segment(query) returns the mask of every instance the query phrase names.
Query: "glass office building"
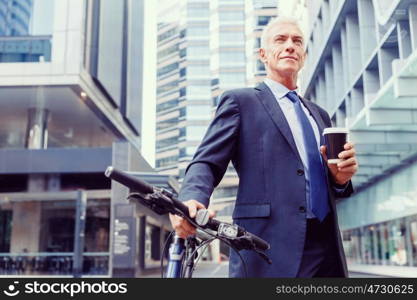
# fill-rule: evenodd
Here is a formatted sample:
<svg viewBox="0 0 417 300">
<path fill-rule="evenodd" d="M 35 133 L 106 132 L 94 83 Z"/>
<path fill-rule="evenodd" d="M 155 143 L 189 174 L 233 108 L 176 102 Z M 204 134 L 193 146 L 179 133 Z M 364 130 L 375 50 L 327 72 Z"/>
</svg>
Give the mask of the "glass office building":
<svg viewBox="0 0 417 300">
<path fill-rule="evenodd" d="M 185 173 L 185 169 L 192 158 L 209 124 L 217 105 L 218 98 L 225 90 L 256 85 L 265 75 L 265 71 L 257 56 L 262 28 L 268 23 L 269 19 L 277 15 L 277 1 L 213 0 L 179 0 L 177 1 L 162 1 L 159 7 L 158 22 L 157 103 L 156 112 L 157 116 L 156 155 L 156 168 L 159 173 L 178 176 L 181 181 Z M 231 165 L 213 196 L 213 209 L 218 210 L 227 209 L 219 215 L 228 218 L 236 196 L 238 181 L 237 175 Z"/>
<path fill-rule="evenodd" d="M 209 21 L 209 1 L 163 1 L 159 7 L 158 17 L 157 76 L 156 139 L 156 170 L 161 174 L 166 174 L 183 177 L 187 164 L 194 153 L 209 123 L 211 115 L 210 80 Z"/>
<path fill-rule="evenodd" d="M 130 239 L 131 244 L 125 245 L 116 237 L 116 233 L 134 237 L 145 229 L 137 224 L 134 207 L 126 201 L 127 189 L 111 182 L 103 174 L 109 164 L 124 170 L 143 172 L 153 171 L 140 154 L 142 101 L 143 1 L 98 0 L 0 0 L 0 275 L 58 275 L 79 276 L 83 275 L 106 276 L 133 275 L 138 251 L 143 250 L 144 245 L 135 247 L 135 238 Z M 130 226 L 128 230 L 120 232 L 121 220 Z"/>
<path fill-rule="evenodd" d="M 277 15 L 278 1 L 274 0 L 183 0 L 169 1 L 160 1 L 158 16 L 157 63 L 156 149 L 156 169 L 158 173 L 177 176 L 181 182 L 187 166 L 191 160 L 207 129 L 218 103 L 219 96 L 226 90 L 256 85 L 265 75 L 265 70 L 257 56 L 262 28 L 268 23 L 269 19 Z M 231 213 L 237 193 L 238 178 L 234 168 L 230 165 L 223 179 L 212 195 L 211 209 L 218 211 L 217 217 L 231 222 Z M 219 252 L 215 249 L 212 253 L 215 260 Z M 227 249 L 221 251 L 228 254 Z M 213 248 L 220 247 L 217 243 Z"/>
<path fill-rule="evenodd" d="M 302 75 L 301 86 L 306 97 L 328 110 L 334 126 L 349 128 L 349 139 L 355 143 L 360 171 L 352 178 L 356 193 L 349 198 L 340 200 L 337 205 L 345 249 L 350 269 L 361 271 L 367 270 L 384 275 L 395 274 L 399 276 L 417 276 L 417 133 L 416 112 L 417 88 L 415 84 L 417 77 L 417 2 L 407 0 L 385 1 L 359 0 L 350 1 L 336 0 L 306 1 L 309 15 L 310 33 L 307 37 L 308 60 Z"/>
</svg>

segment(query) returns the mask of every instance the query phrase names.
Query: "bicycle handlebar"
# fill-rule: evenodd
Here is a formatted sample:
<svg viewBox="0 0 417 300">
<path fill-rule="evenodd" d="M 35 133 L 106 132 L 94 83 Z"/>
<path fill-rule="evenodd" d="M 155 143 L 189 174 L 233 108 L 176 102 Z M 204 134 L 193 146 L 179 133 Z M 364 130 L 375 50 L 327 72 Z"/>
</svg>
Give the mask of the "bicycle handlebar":
<svg viewBox="0 0 417 300">
<path fill-rule="evenodd" d="M 145 182 L 133 176 L 119 170 L 118 170 L 111 166 L 110 166 L 106 169 L 105 174 L 105 176 L 118 182 L 130 188 L 131 189 L 143 194 L 147 194 L 152 193 L 154 192 L 154 188 L 152 186 Z"/>
<path fill-rule="evenodd" d="M 160 193 L 157 198 L 153 198 L 153 200 L 159 200 L 160 203 L 152 203 L 152 206 L 147 203 L 144 204 L 160 214 L 172 213 L 179 214 L 175 209 L 179 210 L 185 217 L 193 221 L 197 220 L 190 217 L 188 207 L 174 197 L 174 195 L 167 191 L 156 188 L 141 180 L 131 175 L 116 169 L 110 165 L 105 172 L 105 176 L 120 183 L 133 190 L 145 195 L 150 194 Z M 218 231 L 220 226 L 224 225 L 234 226 L 237 230 L 237 237 L 244 237 L 250 240 L 254 244 L 257 249 L 264 251 L 270 248 L 270 244 L 239 226 L 221 222 L 212 218 L 208 218 L 202 222 L 195 222 L 203 228 L 208 228 L 215 231 Z M 156 209 L 154 208 L 159 205 L 161 209 Z"/>
</svg>

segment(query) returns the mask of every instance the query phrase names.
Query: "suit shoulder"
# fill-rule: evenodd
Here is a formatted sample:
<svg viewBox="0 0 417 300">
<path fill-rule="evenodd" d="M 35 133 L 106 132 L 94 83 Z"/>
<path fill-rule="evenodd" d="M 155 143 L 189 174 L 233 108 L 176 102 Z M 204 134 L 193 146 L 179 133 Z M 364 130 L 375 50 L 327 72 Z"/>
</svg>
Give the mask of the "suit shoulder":
<svg viewBox="0 0 417 300">
<path fill-rule="evenodd" d="M 238 103 L 242 102 L 240 101 L 245 101 L 245 99 L 251 98 L 255 96 L 255 89 L 253 88 L 237 88 L 239 89 L 234 89 L 225 91 L 221 96 L 221 99 L 228 98 L 230 97 L 231 98 Z"/>
<path fill-rule="evenodd" d="M 310 103 L 319 111 L 321 115 L 324 115 L 329 116 L 326 110 L 314 102 L 313 102 L 308 99 L 304 98 L 306 100 Z"/>
</svg>

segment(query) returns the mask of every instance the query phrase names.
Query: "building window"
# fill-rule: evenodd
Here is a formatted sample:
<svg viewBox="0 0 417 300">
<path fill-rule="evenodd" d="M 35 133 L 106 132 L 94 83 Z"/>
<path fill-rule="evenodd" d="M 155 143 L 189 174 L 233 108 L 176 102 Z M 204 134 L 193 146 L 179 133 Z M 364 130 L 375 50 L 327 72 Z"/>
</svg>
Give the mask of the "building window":
<svg viewBox="0 0 417 300">
<path fill-rule="evenodd" d="M 158 150 L 160 149 L 169 147 L 177 144 L 178 142 L 178 137 L 176 136 L 174 137 L 172 137 L 164 139 L 158 140 L 156 143 L 156 149 Z"/>
<path fill-rule="evenodd" d="M 411 251 L 413 259 L 413 265 L 416 266 L 417 266 L 417 216 L 414 216 L 411 221 L 410 224 L 410 229 L 411 245 L 412 249 Z"/>
<path fill-rule="evenodd" d="M 244 52 L 239 52 L 233 51 L 235 52 L 221 52 L 220 55 L 220 65 L 224 66 L 225 65 L 241 64 L 245 64 L 245 56 Z"/>
<path fill-rule="evenodd" d="M 158 60 L 160 60 L 174 53 L 177 53 L 179 51 L 179 47 L 178 44 L 176 44 L 174 45 L 169 47 L 163 50 L 159 51 L 157 56 L 158 58 Z"/>
<path fill-rule="evenodd" d="M 258 36 L 255 40 L 255 47 L 257 48 L 261 48 L 261 38 L 259 37 Z"/>
<path fill-rule="evenodd" d="M 257 62 L 256 67 L 256 71 L 259 72 L 265 72 L 266 70 L 265 65 L 262 61 L 258 59 Z"/>
<path fill-rule="evenodd" d="M 384 265 L 407 266 L 417 266 L 417 216 L 409 216 L 411 217 L 397 219 L 382 223 L 370 225 L 359 228 L 347 230 L 343 231 L 343 242 L 347 258 L 349 263 Z"/>
<path fill-rule="evenodd" d="M 192 45 L 192 46 L 187 47 L 187 50 L 188 58 L 196 58 L 200 59 L 205 58 L 209 58 L 210 52 L 209 45 L 197 46 Z"/>
<path fill-rule="evenodd" d="M 158 42 L 160 42 L 164 40 L 168 39 L 176 35 L 177 33 L 178 35 L 178 28 L 175 28 L 171 29 L 163 33 L 158 36 Z"/>
<path fill-rule="evenodd" d="M 173 63 L 158 69 L 158 77 L 161 77 L 179 68 L 179 63 Z"/>
<path fill-rule="evenodd" d="M 178 123 L 178 118 L 176 117 L 174 118 L 169 119 L 162 121 L 158 121 L 156 127 L 157 130 L 162 130 L 170 128 L 176 127 Z"/>
<path fill-rule="evenodd" d="M 244 86 L 245 84 L 245 74 L 239 73 L 221 73 L 220 76 L 220 84 L 223 85 Z"/>
<path fill-rule="evenodd" d="M 244 12 L 242 11 L 220 11 L 219 14 L 219 18 L 220 22 L 240 21 L 242 21 L 243 23 L 244 17 Z"/>
<path fill-rule="evenodd" d="M 236 186 L 229 186 L 231 187 L 226 187 L 218 188 L 214 191 L 213 196 L 214 199 L 219 199 L 223 198 L 236 197 L 238 191 L 238 187 Z"/>
<path fill-rule="evenodd" d="M 202 140 L 204 136 L 207 129 L 207 126 L 188 126 L 187 129 L 187 140 L 196 140 L 198 141 Z"/>
<path fill-rule="evenodd" d="M 26 1 L 23 6 L 23 1 L 2 0 L 0 3 L 0 35 L 1 39 L 0 46 L 0 62 L 36 62 L 51 61 L 52 39 L 54 12 L 54 3 L 50 1 L 42 1 L 38 0 Z"/>
<path fill-rule="evenodd" d="M 158 96 L 165 93 L 170 91 L 175 90 L 178 88 L 178 82 L 179 81 L 175 80 L 157 88 L 157 92 Z"/>
<path fill-rule="evenodd" d="M 208 24 L 205 26 L 192 26 L 188 27 L 187 32 L 188 37 L 208 37 L 209 35 L 209 28 Z"/>
<path fill-rule="evenodd" d="M 186 133 L 186 129 L 187 128 L 183 127 L 179 129 L 179 137 L 185 137 Z"/>
<path fill-rule="evenodd" d="M 180 108 L 179 113 L 180 111 L 180 118 L 183 117 L 187 116 L 186 115 L 186 109 L 187 108 L 184 107 Z"/>
<path fill-rule="evenodd" d="M 189 18 L 208 18 L 209 16 L 209 10 L 208 6 L 206 7 L 188 7 L 187 10 L 187 14 Z"/>
<path fill-rule="evenodd" d="M 225 45 L 235 45 L 233 46 L 239 45 L 243 45 L 245 42 L 245 37 L 243 32 L 229 31 L 224 31 L 219 33 L 219 38 L 220 44 Z"/>
<path fill-rule="evenodd" d="M 210 69 L 208 64 L 204 64 L 200 65 L 190 65 L 187 67 L 188 71 L 188 75 L 191 77 L 197 76 L 198 77 L 205 76 L 205 77 L 209 76 L 210 72 Z"/>
<path fill-rule="evenodd" d="M 210 120 L 211 118 L 211 106 L 209 105 L 188 105 L 187 108 L 187 118 L 190 120 Z"/>
<path fill-rule="evenodd" d="M 156 109 L 158 113 L 159 112 L 163 111 L 176 107 L 178 104 L 178 99 L 174 99 L 163 103 L 158 104 Z"/>
<path fill-rule="evenodd" d="M 406 245 L 405 234 L 406 232 L 403 218 L 399 220 L 389 222 L 388 226 L 389 232 L 390 256 L 390 260 L 392 264 L 396 265 L 403 266 L 407 265 L 407 260 Z"/>
<path fill-rule="evenodd" d="M 272 17 L 273 16 L 258 16 L 257 21 L 257 26 L 266 26 L 269 22 Z"/>
<path fill-rule="evenodd" d="M 211 96 L 211 87 L 207 85 L 189 85 L 187 88 L 187 95 L 188 100 L 193 100 L 191 99 L 198 100 L 209 100 Z"/>
<path fill-rule="evenodd" d="M 156 167 L 159 168 L 175 165 L 178 163 L 178 157 L 176 154 L 175 156 L 165 157 L 167 158 L 157 159 L 156 162 Z"/>
<path fill-rule="evenodd" d="M 184 87 L 182 87 L 179 92 L 180 92 L 180 97 L 182 97 L 186 96 L 186 88 Z"/>
</svg>

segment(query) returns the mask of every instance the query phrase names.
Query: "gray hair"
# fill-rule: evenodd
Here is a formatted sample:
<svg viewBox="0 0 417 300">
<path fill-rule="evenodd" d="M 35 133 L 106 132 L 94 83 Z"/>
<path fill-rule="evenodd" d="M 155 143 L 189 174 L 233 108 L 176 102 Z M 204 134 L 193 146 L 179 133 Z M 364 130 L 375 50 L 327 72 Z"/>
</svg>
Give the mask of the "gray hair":
<svg viewBox="0 0 417 300">
<path fill-rule="evenodd" d="M 266 26 L 263 29 L 261 37 L 261 48 L 265 48 L 267 45 L 268 34 L 271 28 L 277 24 L 282 23 L 290 23 L 295 25 L 299 28 L 303 35 L 304 37 L 304 34 L 302 30 L 298 20 L 296 18 L 288 16 L 280 16 L 270 20 Z"/>
</svg>

